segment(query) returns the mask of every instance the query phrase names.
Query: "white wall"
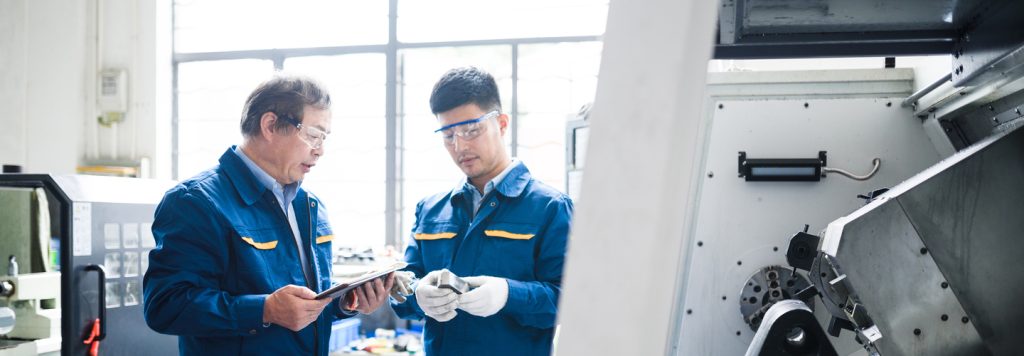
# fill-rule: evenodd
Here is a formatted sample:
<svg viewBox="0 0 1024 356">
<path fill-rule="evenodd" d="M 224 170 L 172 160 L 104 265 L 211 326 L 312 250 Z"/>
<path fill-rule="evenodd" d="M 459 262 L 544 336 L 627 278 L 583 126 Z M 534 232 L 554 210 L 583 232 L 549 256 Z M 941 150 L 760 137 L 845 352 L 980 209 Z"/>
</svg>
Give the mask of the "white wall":
<svg viewBox="0 0 1024 356">
<path fill-rule="evenodd" d="M 25 1 L 1 1 L 0 6 L 0 163 L 7 164 L 24 164 L 26 158 L 25 135 L 25 94 L 26 87 L 25 76 L 26 28 L 24 20 L 26 11 Z"/>
<path fill-rule="evenodd" d="M 85 32 L 84 18 L 80 16 L 84 8 L 84 2 L 44 0 L 39 1 L 6 1 L 1 5 L 0 18 L 4 31 L 0 31 L 0 46 L 2 50 L 0 72 L 3 83 L 0 87 L 0 97 L 3 113 L 0 117 L 1 160 L 5 163 L 22 165 L 26 172 L 72 173 L 83 141 L 81 134 L 84 98 L 83 63 L 85 38 L 80 34 Z"/>
<path fill-rule="evenodd" d="M 98 161 L 136 162 L 143 157 L 151 159 L 153 168 L 148 175 L 163 178 L 170 178 L 170 1 L 90 0 L 8 0 L 0 3 L 0 146 L 0 163 L 23 165 L 26 172 L 67 174 L 74 173 L 76 166 Z M 96 78 L 99 68 L 122 68 L 128 71 L 129 107 L 125 121 L 116 128 L 99 127 L 96 123 Z M 97 31 L 103 31 L 97 43 Z"/>
</svg>

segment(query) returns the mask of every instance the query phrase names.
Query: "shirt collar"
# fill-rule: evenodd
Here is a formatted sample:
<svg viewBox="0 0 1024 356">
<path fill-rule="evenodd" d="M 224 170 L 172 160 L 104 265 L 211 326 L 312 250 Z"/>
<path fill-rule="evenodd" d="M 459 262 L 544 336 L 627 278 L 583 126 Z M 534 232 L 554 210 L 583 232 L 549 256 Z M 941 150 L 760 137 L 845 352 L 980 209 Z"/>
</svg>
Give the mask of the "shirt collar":
<svg viewBox="0 0 1024 356">
<path fill-rule="evenodd" d="M 505 178 L 518 161 L 517 159 L 513 158 L 508 166 L 500 173 L 485 184 L 484 189 L 481 195 L 487 195 L 491 191 Z M 467 176 L 462 182 L 463 187 L 467 190 L 475 192 L 478 194 L 481 192 L 476 191 L 475 185 L 474 187 Z"/>
<path fill-rule="evenodd" d="M 529 171 L 525 165 L 518 158 L 513 158 L 508 167 L 485 185 L 485 195 L 492 190 L 496 190 L 501 194 L 508 197 L 516 197 L 520 195 L 531 178 Z M 453 195 L 461 193 L 473 194 L 476 189 L 469 181 L 468 177 L 462 180 L 458 186 L 453 189 Z"/>
</svg>

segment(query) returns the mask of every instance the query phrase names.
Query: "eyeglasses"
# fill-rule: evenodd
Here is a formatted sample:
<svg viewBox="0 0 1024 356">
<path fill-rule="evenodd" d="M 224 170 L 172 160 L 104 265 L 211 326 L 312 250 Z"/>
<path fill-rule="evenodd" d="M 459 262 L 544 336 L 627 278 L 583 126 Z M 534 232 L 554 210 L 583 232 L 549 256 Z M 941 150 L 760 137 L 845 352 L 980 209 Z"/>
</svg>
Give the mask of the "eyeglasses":
<svg viewBox="0 0 1024 356">
<path fill-rule="evenodd" d="M 327 138 L 327 133 L 320 129 L 312 126 L 306 126 L 297 120 L 289 116 L 278 115 L 280 118 L 296 127 L 299 132 L 299 138 L 304 142 L 312 149 L 318 149 L 322 147 L 324 142 Z"/>
<path fill-rule="evenodd" d="M 480 117 L 470 120 L 460 122 L 444 126 L 434 131 L 436 133 L 440 133 L 445 144 L 448 145 L 454 145 L 457 137 L 461 137 L 464 141 L 469 141 L 474 139 L 484 132 L 486 127 L 484 124 L 488 119 L 494 118 L 499 116 L 499 111 L 495 110 L 487 113 Z"/>
</svg>

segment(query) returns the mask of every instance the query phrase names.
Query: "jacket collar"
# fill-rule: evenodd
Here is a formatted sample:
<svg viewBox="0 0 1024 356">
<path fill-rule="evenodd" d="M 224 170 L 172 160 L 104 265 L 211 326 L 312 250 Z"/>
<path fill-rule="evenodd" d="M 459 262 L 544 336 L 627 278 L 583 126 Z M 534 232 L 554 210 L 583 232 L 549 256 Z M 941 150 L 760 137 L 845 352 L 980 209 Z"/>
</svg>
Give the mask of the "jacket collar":
<svg viewBox="0 0 1024 356">
<path fill-rule="evenodd" d="M 513 161 L 514 167 L 510 170 L 508 174 L 494 189 L 506 197 L 518 197 L 525 189 L 531 179 L 531 175 L 525 164 L 518 160 Z"/>
<path fill-rule="evenodd" d="M 242 199 L 247 205 L 251 205 L 260 199 L 267 189 L 264 185 L 260 183 L 252 172 L 235 152 L 236 146 L 233 145 L 219 158 L 220 167 L 238 192 Z"/>
</svg>

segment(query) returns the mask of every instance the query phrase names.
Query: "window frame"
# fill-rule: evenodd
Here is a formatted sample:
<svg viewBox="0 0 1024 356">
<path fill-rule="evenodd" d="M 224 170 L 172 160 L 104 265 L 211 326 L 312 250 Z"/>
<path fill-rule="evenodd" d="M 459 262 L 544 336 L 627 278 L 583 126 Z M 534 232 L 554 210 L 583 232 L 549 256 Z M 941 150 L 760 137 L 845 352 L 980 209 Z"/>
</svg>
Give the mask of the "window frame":
<svg viewBox="0 0 1024 356">
<path fill-rule="evenodd" d="M 589 42 L 602 42 L 602 35 L 584 36 L 541 37 L 455 41 L 405 43 L 397 41 L 397 24 L 398 0 L 389 0 L 388 19 L 388 40 L 387 44 L 320 47 L 246 50 L 214 52 L 180 53 L 172 46 L 172 74 L 171 171 L 173 179 L 183 179 L 179 175 L 179 151 L 178 68 L 181 63 L 241 59 L 259 59 L 272 61 L 275 70 L 282 70 L 286 59 L 291 57 L 328 56 L 368 53 L 381 53 L 385 54 L 386 78 L 386 97 L 385 101 L 386 135 L 385 154 L 386 158 L 385 187 L 385 246 L 403 247 L 403 235 L 400 230 L 403 225 L 403 208 L 402 183 L 404 178 L 399 141 L 404 117 L 399 116 L 401 81 L 400 74 L 402 70 L 398 61 L 400 51 L 407 49 L 501 45 L 511 46 L 512 85 L 509 105 L 511 154 L 516 157 L 519 142 L 518 107 L 518 76 L 519 46 L 526 44 L 547 44 Z M 172 4 L 172 25 L 174 9 Z"/>
</svg>

